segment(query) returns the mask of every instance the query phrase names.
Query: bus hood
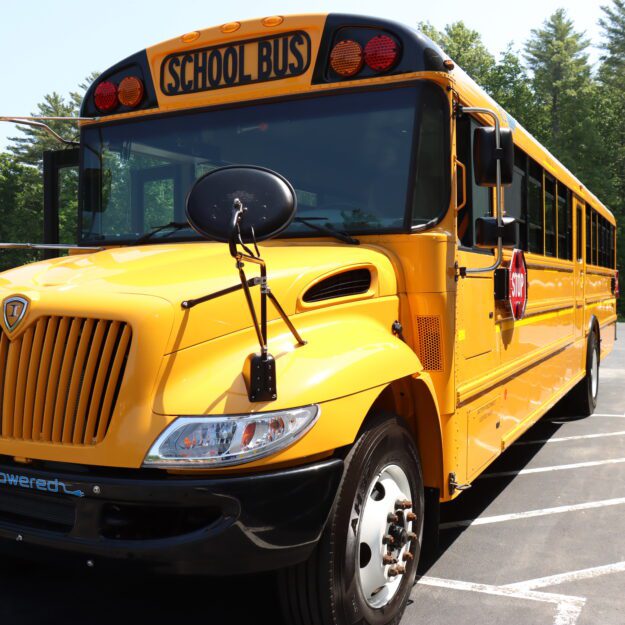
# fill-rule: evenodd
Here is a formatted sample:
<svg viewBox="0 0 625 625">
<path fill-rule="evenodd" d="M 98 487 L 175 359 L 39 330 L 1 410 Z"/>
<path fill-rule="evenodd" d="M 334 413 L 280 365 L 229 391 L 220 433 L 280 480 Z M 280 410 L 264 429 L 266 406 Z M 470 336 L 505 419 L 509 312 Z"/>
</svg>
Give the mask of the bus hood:
<svg viewBox="0 0 625 625">
<path fill-rule="evenodd" d="M 46 306 L 46 314 L 67 314 L 65 303 L 70 300 L 84 302 L 84 315 L 89 317 L 90 301 L 110 297 L 112 318 L 123 318 L 125 301 L 134 306 L 141 300 L 147 309 L 155 306 L 155 298 L 168 302 L 173 313 L 174 330 L 164 351 L 168 353 L 250 327 L 251 319 L 242 290 L 210 300 L 189 310 L 182 309 L 181 302 L 216 292 L 239 284 L 238 272 L 225 244 L 211 242 L 161 244 L 116 248 L 30 264 L 0 274 L 0 295 L 2 299 L 21 294 Z M 301 243 L 273 241 L 260 247 L 267 265 L 269 285 L 289 316 L 334 303 L 397 294 L 396 275 L 391 261 L 381 249 L 367 245 L 358 246 L 312 242 Z M 324 279 L 344 271 L 364 267 L 371 272 L 371 287 L 363 293 L 329 298 L 315 302 L 304 302 L 304 296 L 309 288 Z M 258 267 L 248 263 L 245 267 L 248 279 L 258 275 Z M 267 314 L 270 321 L 279 317 L 271 305 Z M 258 287 L 253 287 L 254 301 L 259 302 Z M 172 319 L 168 319 L 167 328 L 162 331 L 169 334 Z"/>
</svg>

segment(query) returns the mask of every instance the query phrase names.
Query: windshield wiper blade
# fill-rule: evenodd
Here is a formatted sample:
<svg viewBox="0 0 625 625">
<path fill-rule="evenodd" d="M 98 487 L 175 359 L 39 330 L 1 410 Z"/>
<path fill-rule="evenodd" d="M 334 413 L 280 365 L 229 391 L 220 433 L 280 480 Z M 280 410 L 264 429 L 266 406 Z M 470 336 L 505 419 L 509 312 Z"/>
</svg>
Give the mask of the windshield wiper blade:
<svg viewBox="0 0 625 625">
<path fill-rule="evenodd" d="M 138 245 L 143 243 L 151 239 L 155 235 L 164 230 L 170 228 L 173 230 L 165 236 L 165 237 L 172 233 L 185 228 L 190 227 L 189 222 L 178 222 L 172 221 L 172 222 L 159 226 L 155 227 L 148 232 L 142 235 L 131 244 L 134 245 Z"/>
<path fill-rule="evenodd" d="M 322 217 L 310 217 L 312 218 L 295 217 L 294 221 L 301 223 L 318 232 L 328 235 L 341 241 L 353 245 L 359 245 L 360 241 L 352 237 L 347 233 L 336 230 L 323 224 L 310 223 L 313 220 L 323 220 L 328 218 Z"/>
</svg>

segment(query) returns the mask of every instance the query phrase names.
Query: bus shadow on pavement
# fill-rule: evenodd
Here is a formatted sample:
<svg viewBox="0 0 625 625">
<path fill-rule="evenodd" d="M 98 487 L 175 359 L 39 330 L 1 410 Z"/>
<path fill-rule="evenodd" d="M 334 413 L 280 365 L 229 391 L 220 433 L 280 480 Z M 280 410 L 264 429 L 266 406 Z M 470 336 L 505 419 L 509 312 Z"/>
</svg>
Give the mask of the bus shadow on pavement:
<svg viewBox="0 0 625 625">
<path fill-rule="evenodd" d="M 81 571 L 9 559 L 4 561 L 0 573 L 0 581 L 5 591 L 0 609 L 0 622 L 10 625 L 17 623 L 28 625 L 43 623 L 50 625 L 77 623 L 85 625 L 109 625 L 130 619 L 153 625 L 171 624 L 182 620 L 201 623 L 227 623 L 231 625 L 252 625 L 269 622 L 275 625 L 282 625 L 274 575 L 270 574 L 236 578 L 236 584 L 230 578 L 186 577 L 159 576 L 154 574 L 136 575 L 90 570 Z"/>
<path fill-rule="evenodd" d="M 204 622 L 227 622 L 231 625 L 265 623 L 282 624 L 275 575 L 271 573 L 234 578 L 178 577 L 120 572 L 111 573 L 96 569 L 78 570 L 4 558 L 0 573 L 0 582 L 6 591 L 0 609 L 0 622 L 11 624 L 19 622 L 25 625 L 44 622 L 48 625 L 80 622 L 86 625 L 109 625 L 123 615 L 124 619 L 140 618 L 142 622 L 158 625 L 172 622 L 184 614 L 185 620 Z M 441 522 L 477 519 L 514 479 L 513 475 L 492 480 L 477 480 L 471 489 L 441 508 Z M 523 469 L 543 447 L 544 444 L 512 446 L 493 463 L 488 472 Z M 576 420 L 559 403 L 518 440 L 548 439 L 560 429 L 559 417 L 564 421 Z M 437 552 L 419 563 L 419 574 L 423 575 L 453 544 L 467 527 L 441 530 Z M 71 601 L 67 601 L 68 588 L 71 588 Z"/>
<path fill-rule="evenodd" d="M 506 471 L 519 471 L 526 467 L 535 456 L 539 453 L 546 443 L 538 443 L 530 445 L 516 445 L 520 442 L 539 439 L 546 440 L 555 435 L 565 422 L 587 418 L 574 416 L 564 400 L 558 403 L 512 445 L 499 456 L 486 470 L 484 474 Z M 460 521 L 471 521 L 480 517 L 484 512 L 513 481 L 516 475 L 498 477 L 498 479 L 476 480 L 469 489 L 451 502 L 441 505 L 440 522 L 445 523 Z M 419 562 L 418 574 L 423 576 L 469 527 L 461 526 L 440 530 L 438 538 L 438 550 L 426 552 Z"/>
</svg>

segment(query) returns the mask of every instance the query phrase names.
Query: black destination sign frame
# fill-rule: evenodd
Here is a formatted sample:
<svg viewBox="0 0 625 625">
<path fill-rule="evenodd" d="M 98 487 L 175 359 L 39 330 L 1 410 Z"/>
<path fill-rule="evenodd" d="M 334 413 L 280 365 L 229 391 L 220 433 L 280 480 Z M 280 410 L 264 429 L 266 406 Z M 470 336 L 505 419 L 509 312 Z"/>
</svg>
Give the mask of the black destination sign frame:
<svg viewBox="0 0 625 625">
<path fill-rule="evenodd" d="M 307 71 L 310 65 L 311 49 L 311 41 L 309 35 L 302 30 L 279 34 L 169 54 L 162 62 L 160 73 L 160 87 L 163 94 L 167 96 L 184 95 L 299 76 Z M 251 73 L 246 72 L 245 54 L 256 56 L 257 60 Z"/>
</svg>

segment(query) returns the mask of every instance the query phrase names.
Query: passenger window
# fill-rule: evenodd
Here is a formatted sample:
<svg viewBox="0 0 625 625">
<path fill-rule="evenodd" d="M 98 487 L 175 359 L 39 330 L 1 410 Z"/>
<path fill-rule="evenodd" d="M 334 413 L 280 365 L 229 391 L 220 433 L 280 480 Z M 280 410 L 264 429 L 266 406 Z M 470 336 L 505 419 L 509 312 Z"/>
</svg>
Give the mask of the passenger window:
<svg viewBox="0 0 625 625">
<path fill-rule="evenodd" d="M 599 242 L 598 229 L 598 216 L 596 212 L 592 210 L 591 214 L 591 218 L 592 222 L 591 226 L 592 230 L 592 262 L 594 265 L 598 265 L 598 257 L 599 253 L 598 246 Z"/>
<path fill-rule="evenodd" d="M 559 182 L 557 185 L 558 211 L 558 221 L 557 225 L 558 237 L 558 257 L 569 260 L 572 260 L 572 221 L 570 195 L 567 188 Z"/>
<path fill-rule="evenodd" d="M 412 225 L 417 226 L 426 224 L 438 218 L 449 206 L 449 127 L 447 104 L 441 90 L 437 88 L 431 89 L 423 89 L 422 94 L 419 129 L 418 151 L 416 157 L 416 177 L 413 201 L 413 210 Z"/>
<path fill-rule="evenodd" d="M 557 209 L 556 204 L 555 181 L 550 177 L 545 174 L 545 252 L 547 256 L 556 257 L 556 221 Z"/>
<path fill-rule="evenodd" d="M 589 206 L 586 206 L 586 263 L 591 265 L 592 261 L 592 238 L 591 215 L 591 210 Z"/>
<path fill-rule="evenodd" d="M 542 168 L 532 160 L 530 160 L 529 176 L 528 183 L 528 208 L 529 230 L 529 251 L 535 253 L 540 254 L 544 254 L 543 227 L 542 174 Z"/>
<path fill-rule="evenodd" d="M 504 189 L 504 201 L 505 215 L 516 219 L 519 223 L 520 239 L 519 243 L 520 249 L 527 250 L 527 233 L 525 203 L 525 191 L 527 179 L 526 174 L 527 159 L 524 153 L 515 147 L 515 160 L 512 185 Z"/>
<path fill-rule="evenodd" d="M 466 203 L 464 207 L 458 214 L 458 235 L 463 247 L 473 247 L 475 242 L 475 220 L 481 216 L 493 216 L 492 192 L 491 188 L 478 186 L 475 182 L 472 159 L 474 130 L 480 126 L 474 119 L 463 116 L 457 122 L 457 151 L 458 159 L 467 167 Z M 462 194 L 462 190 L 459 190 L 459 198 Z"/>
<path fill-rule="evenodd" d="M 578 262 L 583 262 L 583 239 L 582 235 L 583 223 L 582 219 L 583 219 L 582 209 L 578 205 L 577 212 L 577 249 L 576 253 Z"/>
</svg>

